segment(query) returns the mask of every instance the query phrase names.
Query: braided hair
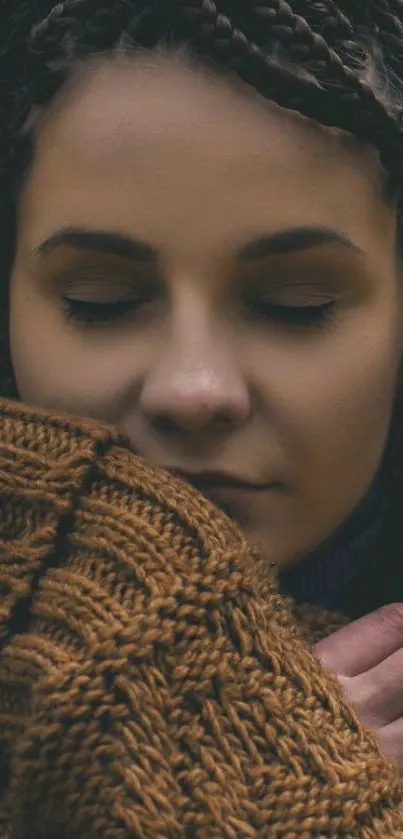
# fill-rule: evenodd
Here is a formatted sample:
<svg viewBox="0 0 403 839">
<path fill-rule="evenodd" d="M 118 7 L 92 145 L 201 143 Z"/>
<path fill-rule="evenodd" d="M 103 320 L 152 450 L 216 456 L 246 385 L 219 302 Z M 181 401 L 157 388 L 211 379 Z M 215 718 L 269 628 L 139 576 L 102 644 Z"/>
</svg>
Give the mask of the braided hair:
<svg viewBox="0 0 403 839">
<path fill-rule="evenodd" d="M 79 65 L 94 55 L 184 48 L 199 62 L 236 75 L 265 98 L 327 126 L 344 130 L 378 151 L 389 188 L 396 201 L 399 217 L 403 219 L 403 0 L 202 0 L 65 0 L 56 4 L 50 0 L 0 0 L 0 293 L 0 309 L 3 313 L 0 335 L 6 335 L 8 277 L 11 269 L 15 244 L 17 195 L 32 157 L 33 129 L 27 130 L 34 107 L 44 108 L 49 105 Z"/>
</svg>

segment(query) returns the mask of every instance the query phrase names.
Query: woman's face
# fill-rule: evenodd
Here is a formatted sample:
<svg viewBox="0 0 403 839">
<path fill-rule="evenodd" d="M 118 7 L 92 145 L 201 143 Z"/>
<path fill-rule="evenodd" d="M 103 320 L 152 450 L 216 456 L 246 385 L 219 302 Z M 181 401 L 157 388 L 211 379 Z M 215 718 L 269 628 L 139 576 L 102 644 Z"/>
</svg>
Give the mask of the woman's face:
<svg viewBox="0 0 403 839">
<path fill-rule="evenodd" d="M 159 466 L 191 473 L 220 472 L 257 484 L 259 488 L 206 487 L 204 491 L 259 541 L 262 552 L 284 566 L 314 548 L 339 525 L 366 493 L 383 454 L 389 427 L 400 353 L 400 297 L 396 273 L 395 212 L 383 199 L 374 162 L 341 133 L 326 131 L 235 86 L 174 61 L 141 58 L 120 64 L 107 62 L 91 69 L 40 124 L 33 163 L 20 204 L 17 252 L 11 279 L 11 335 L 12 357 L 21 400 L 40 406 L 98 418 L 121 427 L 136 451 Z"/>
</svg>

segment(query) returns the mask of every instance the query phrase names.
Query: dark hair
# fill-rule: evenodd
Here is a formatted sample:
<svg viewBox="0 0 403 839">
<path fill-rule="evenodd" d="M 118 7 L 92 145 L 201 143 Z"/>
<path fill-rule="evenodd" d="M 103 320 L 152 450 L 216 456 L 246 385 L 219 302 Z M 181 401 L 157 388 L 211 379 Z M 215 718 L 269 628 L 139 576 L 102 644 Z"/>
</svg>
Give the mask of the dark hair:
<svg viewBox="0 0 403 839">
<path fill-rule="evenodd" d="M 286 108 L 297 111 L 323 125 L 344 129 L 379 152 L 388 187 L 395 197 L 399 215 L 403 216 L 402 176 L 403 0 L 344 0 L 338 3 L 331 0 L 152 0 L 68 0 L 54 4 L 48 0 L 3 0 L 1 10 L 0 63 L 0 291 L 3 295 L 1 307 L 5 314 L 8 280 L 15 246 L 15 213 L 18 193 L 32 155 L 32 131 L 26 129 L 33 106 L 44 106 L 52 102 L 79 63 L 97 54 L 182 49 L 200 63 L 235 74 L 264 97 Z"/>
</svg>

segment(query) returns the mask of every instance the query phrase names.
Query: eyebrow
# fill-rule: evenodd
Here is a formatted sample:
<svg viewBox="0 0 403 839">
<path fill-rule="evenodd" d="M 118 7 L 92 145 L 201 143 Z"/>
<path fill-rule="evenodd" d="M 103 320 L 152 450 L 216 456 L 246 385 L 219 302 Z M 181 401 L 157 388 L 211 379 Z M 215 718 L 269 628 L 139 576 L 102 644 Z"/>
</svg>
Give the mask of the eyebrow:
<svg viewBox="0 0 403 839">
<path fill-rule="evenodd" d="M 336 229 L 325 227 L 310 227 L 291 228 L 260 237 L 244 247 L 238 253 L 238 257 L 241 261 L 248 262 L 275 255 L 288 254 L 310 249 L 324 245 L 339 244 L 363 254 L 362 250 L 348 237 Z"/>
<path fill-rule="evenodd" d="M 156 259 L 157 253 L 151 246 L 123 234 L 111 231 L 82 229 L 69 227 L 57 230 L 40 244 L 35 250 L 36 255 L 48 255 L 59 247 L 66 246 L 85 251 L 95 252 L 123 257 L 136 261 L 145 261 L 149 262 Z"/>
<path fill-rule="evenodd" d="M 157 251 L 151 246 L 121 233 L 110 231 L 68 227 L 56 231 L 41 243 L 35 250 L 36 255 L 46 255 L 51 253 L 60 246 L 67 246 L 85 251 L 89 251 L 118 256 L 137 261 L 149 262 L 157 259 Z M 245 262 L 250 262 L 270 256 L 293 253 L 329 244 L 338 244 L 356 251 L 362 254 L 362 250 L 350 239 L 339 231 L 333 228 L 309 226 L 292 228 L 261 236 L 240 249 L 237 254 L 240 261 Z"/>
</svg>

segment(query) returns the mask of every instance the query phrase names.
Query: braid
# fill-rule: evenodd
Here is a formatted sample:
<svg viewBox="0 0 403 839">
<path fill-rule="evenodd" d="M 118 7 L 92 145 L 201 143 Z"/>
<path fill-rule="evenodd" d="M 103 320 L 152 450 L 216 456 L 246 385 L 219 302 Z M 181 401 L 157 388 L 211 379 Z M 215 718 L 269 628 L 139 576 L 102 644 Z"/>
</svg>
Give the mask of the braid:
<svg viewBox="0 0 403 839">
<path fill-rule="evenodd" d="M 333 0 L 313 0 L 308 5 L 305 0 L 297 0 L 294 4 L 295 12 L 300 15 L 305 17 L 307 21 L 311 26 L 316 28 L 328 42 L 332 46 L 339 42 L 352 39 L 354 35 L 354 28 L 352 23 L 350 17 L 343 13 Z"/>
<path fill-rule="evenodd" d="M 397 16 L 401 18 L 403 14 L 403 0 L 387 0 L 386 4 L 393 16 Z M 379 1 L 385 5 L 384 0 Z"/>
<path fill-rule="evenodd" d="M 276 66 L 253 41 L 249 40 L 244 31 L 232 25 L 230 18 L 219 11 L 214 0 L 195 0 L 181 9 L 181 19 L 190 25 L 186 35 L 189 40 L 193 39 L 197 50 L 203 54 L 209 53 L 223 64 L 237 70 L 240 76 L 250 83 L 263 95 L 280 105 L 302 111 L 306 116 L 318 119 L 318 114 L 325 125 L 340 125 L 340 110 L 337 101 L 333 101 L 335 88 L 327 91 L 321 90 L 318 85 L 296 77 L 295 73 Z M 105 46 L 105 37 L 111 44 L 118 33 L 112 32 L 111 19 L 111 9 L 100 8 L 94 0 L 68 0 L 57 5 L 40 25 L 34 28 L 31 37 L 31 48 L 39 55 L 45 54 L 48 59 L 59 57 L 63 47 L 63 32 L 74 26 L 76 32 L 80 22 L 85 30 L 85 42 L 91 44 L 92 38 L 88 39 L 89 21 L 91 26 L 91 35 L 95 36 L 97 42 Z M 113 16 L 119 31 L 126 25 L 128 34 L 141 43 L 139 28 L 140 15 L 133 16 L 133 5 L 125 2 L 113 4 Z M 342 128 L 352 131 L 357 120 L 357 103 L 346 103 Z M 284 37 L 283 19 L 281 15 L 277 33 L 274 25 L 274 34 Z M 383 107 L 378 114 L 379 125 L 385 121 L 386 116 Z M 74 20 L 70 17 L 73 8 L 76 12 Z M 326 43 L 321 38 L 322 54 Z M 365 122 L 361 120 L 360 129 L 364 130 Z M 91 17 L 91 10 L 95 4 L 96 11 Z M 335 62 L 341 63 L 335 53 Z M 368 133 L 366 129 L 364 138 L 368 139 Z M 281 12 L 286 7 L 281 3 Z"/>
<path fill-rule="evenodd" d="M 356 103 L 358 108 L 367 107 L 379 127 L 390 133 L 392 117 L 385 112 L 385 107 L 378 99 L 372 88 L 358 77 L 356 73 L 346 65 L 335 51 L 320 34 L 315 33 L 305 19 L 295 14 L 286 0 L 255 0 L 254 7 L 259 29 L 262 38 L 267 31 L 281 43 L 287 46 L 292 56 L 308 67 L 307 58 L 315 60 L 315 71 L 321 83 L 330 84 L 334 88 L 335 81 L 340 86 L 341 90 L 346 89 L 356 95 Z M 328 73 L 329 82 L 325 81 Z"/>
<path fill-rule="evenodd" d="M 342 0 L 338 4 L 349 16 L 354 27 L 361 26 L 367 27 L 370 31 L 374 32 L 383 39 L 390 37 L 401 39 L 403 38 L 403 0 L 379 0 L 375 3 L 370 5 L 362 0 L 357 0 L 357 2 L 351 2 L 351 0 Z M 393 59 L 393 55 L 389 55 L 389 59 Z M 340 11 L 340 14 L 345 14 Z"/>
<path fill-rule="evenodd" d="M 52 8 L 47 16 L 33 27 L 28 40 L 30 49 L 33 54 L 38 44 L 38 54 L 51 59 L 62 50 L 64 33 L 79 29 L 80 25 L 85 29 L 86 51 L 92 46 L 98 51 L 102 51 L 112 47 L 122 30 L 133 16 L 133 5 L 125 0 L 116 0 L 111 4 L 100 5 L 99 0 L 65 0 Z"/>
<path fill-rule="evenodd" d="M 387 8 L 383 8 L 380 4 L 376 10 L 377 25 L 379 30 L 382 31 L 383 35 L 390 36 L 396 38 L 403 39 L 403 21 L 394 13 Z M 402 6 L 401 14 L 403 14 L 403 4 Z"/>
<path fill-rule="evenodd" d="M 62 18 L 67 8 L 73 4 L 73 6 L 77 6 L 77 0 L 71 0 L 70 4 L 67 0 L 65 2 L 57 3 L 50 11 L 48 15 L 44 19 L 34 26 L 31 32 L 31 41 L 34 41 L 37 34 L 46 36 L 47 32 L 52 29 L 52 25 L 53 21 Z M 78 5 L 81 5 L 80 0 L 78 0 Z"/>
<path fill-rule="evenodd" d="M 320 113 L 320 123 L 328 126 L 341 128 L 354 134 L 365 142 L 373 142 L 375 137 L 383 161 L 393 172 L 394 177 L 400 174 L 402 154 L 399 123 L 396 117 L 388 113 L 369 85 L 359 80 L 355 73 L 345 66 L 335 52 L 331 50 L 321 36 L 315 35 L 303 19 L 293 14 L 290 6 L 282 0 L 268 0 L 268 5 L 256 0 L 254 6 L 255 14 L 260 20 L 260 31 L 265 30 L 265 38 L 260 37 L 259 41 L 265 41 L 270 33 L 279 42 L 292 47 L 304 61 L 306 67 L 307 57 L 313 54 L 321 59 L 320 85 L 302 78 L 278 66 L 268 57 L 257 43 L 248 39 L 245 32 L 233 27 L 229 17 L 219 12 L 215 0 L 194 0 L 184 11 L 195 26 L 196 33 L 202 41 L 203 49 L 210 48 L 214 56 L 219 58 L 230 67 L 235 67 L 240 76 L 253 85 L 264 97 L 275 101 L 278 105 L 296 110 L 308 117 L 317 119 Z M 335 71 L 336 79 L 324 80 L 324 69 Z M 293 35 L 297 42 L 295 47 L 292 41 Z"/>
<path fill-rule="evenodd" d="M 0 40 L 0 176 L 2 189 L 6 179 L 11 183 L 21 169 L 22 151 L 17 138 L 33 104 L 46 105 L 66 79 L 76 58 L 117 49 L 126 41 L 130 48 L 154 48 L 161 44 L 191 46 L 197 57 L 233 71 L 266 98 L 328 126 L 340 128 L 377 147 L 387 171 L 399 187 L 402 176 L 402 109 L 396 100 L 385 105 L 361 71 L 374 55 L 360 32 L 360 26 L 376 33 L 377 43 L 385 46 L 388 64 L 401 73 L 403 54 L 403 0 L 288 0 L 134 0 L 66 0 L 55 4 L 48 0 L 25 1 L 3 0 L 9 6 L 5 18 L 10 21 L 7 32 Z M 291 61 L 280 63 L 272 45 L 282 46 Z M 300 66 L 306 73 L 297 73 Z"/>
<path fill-rule="evenodd" d="M 240 76 L 253 85 L 263 96 L 291 109 L 300 110 L 303 101 L 303 113 L 307 116 L 315 116 L 320 112 L 322 121 L 329 125 L 334 125 L 335 120 L 329 101 L 331 97 L 315 83 L 302 77 L 296 77 L 293 71 L 279 66 L 260 48 L 256 42 L 249 39 L 244 32 L 233 25 L 229 17 L 218 10 L 215 0 L 190 0 L 184 11 L 184 15 L 193 27 L 194 47 L 201 48 L 202 54 L 210 54 L 225 65 L 237 70 Z"/>
<path fill-rule="evenodd" d="M 292 57 L 306 66 L 310 63 L 315 67 L 314 78 L 326 89 L 329 99 L 339 97 L 347 106 L 345 124 L 340 125 L 340 108 L 336 100 L 337 124 L 348 130 L 360 131 L 360 136 L 368 140 L 364 109 L 372 122 L 372 128 L 376 127 L 378 146 L 383 135 L 390 137 L 396 130 L 394 117 L 387 113 L 371 87 L 363 81 L 344 62 L 323 36 L 313 31 L 307 20 L 296 14 L 286 0 L 252 0 L 253 34 L 246 24 L 244 30 L 234 27 L 229 16 L 219 11 L 214 0 L 197 0 L 181 7 L 178 1 L 179 16 L 191 22 L 204 47 L 210 42 L 214 55 L 226 59 L 231 67 L 243 71 L 242 75 L 256 78 L 260 71 L 263 76 L 258 87 L 279 104 L 287 106 L 285 91 L 290 96 L 289 81 L 294 86 L 293 107 L 314 118 L 320 117 L 327 124 L 334 124 L 334 118 L 330 120 L 329 107 L 324 107 L 324 97 L 320 96 L 318 83 L 315 91 L 294 77 L 288 78 L 285 70 L 278 71 L 260 49 L 268 34 L 288 49 Z M 40 41 L 40 53 L 47 55 L 48 59 L 60 54 L 63 32 L 82 24 L 85 28 L 85 40 L 87 47 L 95 42 L 98 50 L 106 49 L 114 44 L 126 26 L 130 35 L 139 36 L 141 9 L 147 7 L 147 3 L 134 3 L 129 0 L 117 0 L 107 6 L 100 6 L 96 0 L 65 0 L 52 8 L 45 19 L 33 28 L 30 41 L 32 51 Z M 352 26 L 347 17 L 337 10 L 332 0 L 310 4 L 313 13 L 320 15 L 322 24 L 329 26 L 336 16 L 338 28 L 351 35 Z M 363 135 L 357 124 L 358 114 L 361 118 Z M 390 166 L 391 147 L 389 142 L 387 152 Z M 278 82 L 283 91 L 274 90 Z M 354 100 L 354 115 L 350 106 Z M 161 4 L 157 14 L 161 17 Z M 166 8 L 171 6 L 167 0 Z M 156 2 L 153 10 L 157 12 Z"/>
<path fill-rule="evenodd" d="M 351 40 L 354 36 L 354 27 L 350 17 L 341 12 L 332 0 L 327 0 L 327 2 L 318 2 L 315 0 L 307 4 L 306 0 L 296 0 L 290 8 L 291 13 L 305 21 L 311 28 L 316 30 L 326 41 L 329 46 L 335 46 L 346 40 Z"/>
<path fill-rule="evenodd" d="M 353 33 L 356 26 L 365 26 L 383 37 L 388 35 L 402 37 L 403 35 L 403 0 L 377 0 L 376 4 L 371 4 L 369 12 L 368 4 L 360 0 L 356 2 L 350 2 L 350 0 L 342 0 L 337 4 L 340 9 L 339 13 L 345 20 L 347 13 L 353 27 Z M 302 4 L 307 0 L 297 0 L 296 6 Z M 340 10 L 342 6 L 344 11 Z"/>
</svg>

